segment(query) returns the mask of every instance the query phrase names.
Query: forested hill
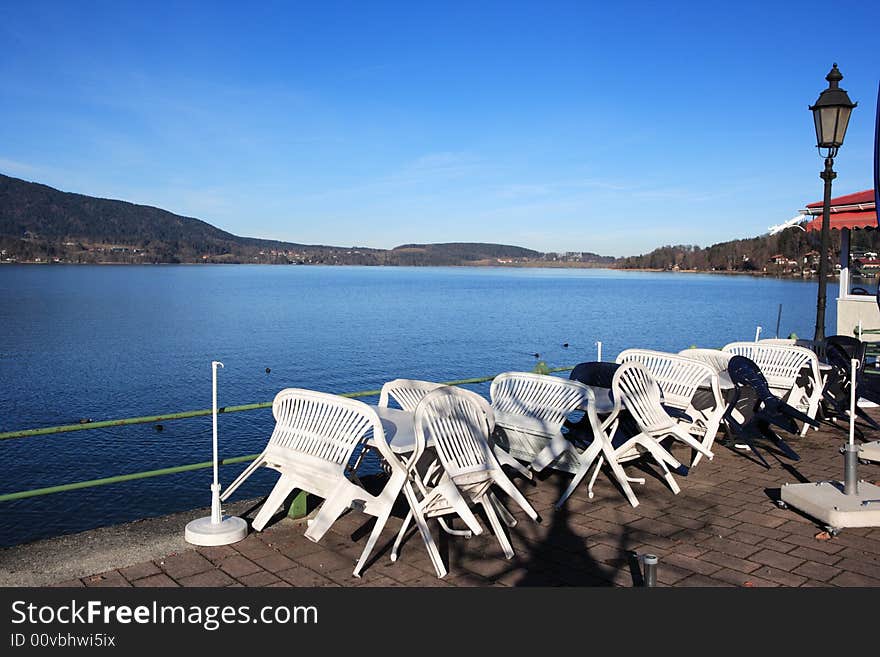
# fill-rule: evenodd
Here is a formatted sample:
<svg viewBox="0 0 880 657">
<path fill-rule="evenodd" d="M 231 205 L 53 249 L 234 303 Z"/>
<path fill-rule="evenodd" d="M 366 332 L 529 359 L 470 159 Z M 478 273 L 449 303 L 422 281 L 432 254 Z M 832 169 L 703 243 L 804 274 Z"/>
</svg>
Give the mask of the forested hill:
<svg viewBox="0 0 880 657">
<path fill-rule="evenodd" d="M 517 263 L 544 257 L 536 251 L 514 246 L 464 243 L 405 245 L 391 250 L 292 243 L 237 236 L 199 219 L 177 215 L 160 208 L 60 191 L 51 187 L 0 174 L 0 262 L 122 262 L 139 263 L 218 262 L 253 262 L 315 264 L 418 265 L 443 265 Z"/>
<path fill-rule="evenodd" d="M 820 236 L 819 231 L 807 233 L 797 228 L 789 228 L 775 235 L 767 235 L 718 243 L 708 247 L 688 245 L 664 246 L 642 255 L 617 259 L 616 266 L 622 268 L 645 269 L 719 271 L 764 272 L 775 274 L 808 272 L 816 267 Z M 867 251 L 877 252 L 880 248 L 880 230 L 858 230 L 852 232 L 852 250 L 855 255 Z M 840 231 L 831 231 L 831 261 L 836 264 L 840 248 Z"/>
</svg>

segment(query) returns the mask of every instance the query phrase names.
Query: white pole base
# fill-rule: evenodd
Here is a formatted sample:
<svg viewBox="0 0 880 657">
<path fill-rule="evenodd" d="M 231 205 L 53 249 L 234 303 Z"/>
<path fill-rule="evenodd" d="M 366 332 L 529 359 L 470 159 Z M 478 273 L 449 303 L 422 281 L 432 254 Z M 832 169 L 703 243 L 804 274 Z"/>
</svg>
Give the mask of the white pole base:
<svg viewBox="0 0 880 657">
<path fill-rule="evenodd" d="M 880 462 L 880 441 L 872 441 L 874 442 L 863 443 L 859 445 L 858 458 L 870 461 Z"/>
<path fill-rule="evenodd" d="M 843 482 L 825 481 L 816 483 L 786 484 L 781 487 L 781 500 L 784 504 L 798 509 L 821 522 L 833 533 L 843 528 L 868 527 L 880 527 L 880 487 L 864 481 L 858 481 L 858 493 L 850 495 L 845 495 Z"/>
<path fill-rule="evenodd" d="M 217 546 L 226 545 L 243 540 L 248 534 L 247 522 L 240 517 L 226 516 L 218 523 L 213 523 L 211 517 L 205 517 L 194 520 L 188 523 L 185 530 L 185 539 L 188 543 L 201 546 Z"/>
</svg>

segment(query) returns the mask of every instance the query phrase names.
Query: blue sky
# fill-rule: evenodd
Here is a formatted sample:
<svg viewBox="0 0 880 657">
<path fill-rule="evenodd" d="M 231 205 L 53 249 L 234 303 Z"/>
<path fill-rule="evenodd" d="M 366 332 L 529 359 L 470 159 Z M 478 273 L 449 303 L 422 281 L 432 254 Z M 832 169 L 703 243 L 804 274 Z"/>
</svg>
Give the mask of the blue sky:
<svg viewBox="0 0 880 657">
<path fill-rule="evenodd" d="M 822 195 L 811 112 L 833 61 L 845 76 L 842 85 L 859 104 L 836 164 L 835 195 L 871 188 L 873 126 L 880 69 L 880 2 L 764 2 L 311 3 L 5 2 L 0 7 L 0 172 L 71 191 L 153 205 L 206 221 L 237 234 L 301 242 L 389 248 L 407 242 L 480 241 L 520 245 L 544 251 L 591 251 L 613 255 L 638 254 L 664 244 L 715 242 L 759 234 Z"/>
</svg>

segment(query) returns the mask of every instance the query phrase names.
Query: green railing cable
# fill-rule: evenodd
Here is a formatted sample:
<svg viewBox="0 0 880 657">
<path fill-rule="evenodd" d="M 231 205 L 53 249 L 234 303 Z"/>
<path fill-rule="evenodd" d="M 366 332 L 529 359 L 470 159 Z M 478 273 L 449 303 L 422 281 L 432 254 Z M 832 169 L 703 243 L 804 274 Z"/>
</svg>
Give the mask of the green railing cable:
<svg viewBox="0 0 880 657">
<path fill-rule="evenodd" d="M 179 473 L 213 467 L 213 461 L 197 463 L 154 470 L 83 481 L 60 485 L 5 494 L 0 495 L 0 502 L 4 502 L 93 487 Z M 234 464 L 254 460 L 259 454 L 229 458 L 220 460 L 219 465 Z"/>
<path fill-rule="evenodd" d="M 213 462 L 204 462 L 108 477 L 4 494 L 0 494 L 0 502 L 5 502 L 69 491 L 135 480 L 168 475 L 212 467 Z M 0 440 L 63 433 L 73 431 L 123 426 L 181 419 L 209 415 L 213 412 L 209 409 L 152 416 L 103 421 L 19 431 L 0 433 Z M 271 407 L 272 401 L 220 408 L 219 413 L 228 413 L 254 410 Z M 445 382 L 445 385 L 467 385 L 488 382 L 494 379 L 494 375 Z M 259 454 L 220 459 L 220 465 L 234 464 L 254 460 Z M 340 396 L 354 398 L 376 396 L 380 394 L 380 390 L 369 390 L 341 394 Z M 574 367 L 560 367 L 547 370 L 549 372 L 571 371 Z"/>
</svg>

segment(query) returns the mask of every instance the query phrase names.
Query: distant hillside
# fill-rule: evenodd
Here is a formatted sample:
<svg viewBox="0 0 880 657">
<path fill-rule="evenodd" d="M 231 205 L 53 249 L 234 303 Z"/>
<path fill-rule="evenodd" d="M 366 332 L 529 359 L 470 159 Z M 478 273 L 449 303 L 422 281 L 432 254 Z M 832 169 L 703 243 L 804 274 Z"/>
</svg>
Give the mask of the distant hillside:
<svg viewBox="0 0 880 657">
<path fill-rule="evenodd" d="M 540 252 L 514 246 L 463 243 L 403 245 L 392 250 L 301 244 L 237 236 L 198 219 L 179 215 L 154 207 L 60 191 L 50 187 L 0 174 L 0 261 L 172 263 L 181 262 L 243 262 L 313 264 L 402 265 L 445 265 L 519 263 L 544 258 Z"/>
<path fill-rule="evenodd" d="M 536 251 L 520 247 L 494 244 L 472 243 L 441 243 L 437 244 L 409 244 L 396 247 L 392 250 L 390 256 L 402 265 L 419 264 L 446 265 L 464 263 L 472 263 L 503 260 L 511 261 L 542 258 L 543 254 Z"/>
<path fill-rule="evenodd" d="M 758 272 L 773 274 L 787 274 L 810 275 L 811 270 L 817 268 L 820 237 L 818 232 L 806 232 L 793 228 L 776 234 L 722 242 L 703 248 L 691 245 L 662 246 L 646 254 L 618 259 L 615 267 L 641 269 Z M 880 230 L 858 230 L 851 232 L 851 247 L 854 254 L 869 251 L 880 252 Z M 831 263 L 839 262 L 840 240 L 839 231 L 831 231 Z"/>
</svg>

